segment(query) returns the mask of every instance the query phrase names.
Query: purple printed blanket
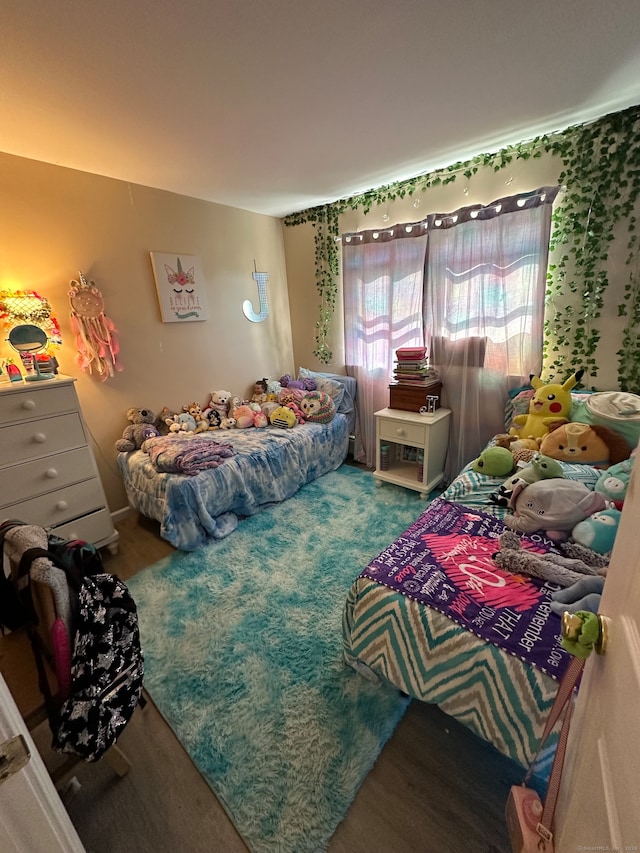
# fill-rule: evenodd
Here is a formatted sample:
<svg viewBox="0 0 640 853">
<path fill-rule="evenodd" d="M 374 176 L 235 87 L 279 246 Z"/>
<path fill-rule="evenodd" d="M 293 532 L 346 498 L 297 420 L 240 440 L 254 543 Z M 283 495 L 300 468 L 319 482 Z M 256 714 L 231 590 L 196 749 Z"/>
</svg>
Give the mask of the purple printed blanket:
<svg viewBox="0 0 640 853">
<path fill-rule="evenodd" d="M 560 678 L 571 658 L 559 645 L 560 618 L 550 610 L 550 594 L 559 588 L 556 584 L 503 571 L 494 564 L 491 556 L 499 549 L 498 536 L 507 529 L 501 519 L 439 498 L 431 503 L 414 524 L 372 561 L 361 574 L 439 611 L 478 636 L 535 666 L 554 678 Z M 521 538 L 521 545 L 539 553 L 556 550 L 552 542 L 541 534 Z"/>
<path fill-rule="evenodd" d="M 222 444 L 208 437 L 196 435 L 180 436 L 173 433 L 166 436 L 157 436 L 144 441 L 141 449 L 148 454 L 152 463 L 160 473 L 178 473 L 193 476 L 202 471 L 218 467 L 225 459 L 236 455 L 234 450 L 229 444 Z"/>
</svg>

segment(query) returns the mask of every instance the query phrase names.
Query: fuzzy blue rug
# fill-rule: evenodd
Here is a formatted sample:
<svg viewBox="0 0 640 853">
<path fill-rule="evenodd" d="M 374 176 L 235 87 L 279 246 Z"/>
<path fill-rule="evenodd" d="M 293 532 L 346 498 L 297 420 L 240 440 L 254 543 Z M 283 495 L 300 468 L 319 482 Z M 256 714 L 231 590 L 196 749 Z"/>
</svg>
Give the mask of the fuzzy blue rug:
<svg viewBox="0 0 640 853">
<path fill-rule="evenodd" d="M 293 498 L 246 519 L 227 539 L 194 552 L 177 552 L 135 576 L 127 583 L 138 605 L 142 640 L 146 659 L 146 687 L 157 706 L 214 791 L 249 848 L 257 853 L 305 853 L 324 849 L 409 703 L 392 688 L 369 682 L 342 662 L 341 613 L 350 585 L 365 565 L 415 520 L 426 505 L 416 492 L 389 485 L 377 488 L 371 473 L 346 465 L 303 487 Z"/>
</svg>

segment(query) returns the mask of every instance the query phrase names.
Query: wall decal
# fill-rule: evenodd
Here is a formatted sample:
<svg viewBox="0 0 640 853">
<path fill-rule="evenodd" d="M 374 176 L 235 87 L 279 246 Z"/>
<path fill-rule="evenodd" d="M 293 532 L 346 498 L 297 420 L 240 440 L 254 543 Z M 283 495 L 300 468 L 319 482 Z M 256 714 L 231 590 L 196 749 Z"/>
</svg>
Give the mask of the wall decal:
<svg viewBox="0 0 640 853">
<path fill-rule="evenodd" d="M 200 259 L 193 255 L 159 253 L 151 252 L 150 254 L 163 323 L 199 321 L 208 320 L 208 307 Z"/>
<path fill-rule="evenodd" d="M 269 311 L 267 291 L 267 283 L 270 275 L 266 272 L 258 272 L 255 267 L 255 261 L 252 276 L 257 283 L 260 306 L 259 314 L 255 312 L 250 300 L 243 301 L 243 313 L 248 320 L 255 323 L 264 321 L 268 315 Z"/>
</svg>

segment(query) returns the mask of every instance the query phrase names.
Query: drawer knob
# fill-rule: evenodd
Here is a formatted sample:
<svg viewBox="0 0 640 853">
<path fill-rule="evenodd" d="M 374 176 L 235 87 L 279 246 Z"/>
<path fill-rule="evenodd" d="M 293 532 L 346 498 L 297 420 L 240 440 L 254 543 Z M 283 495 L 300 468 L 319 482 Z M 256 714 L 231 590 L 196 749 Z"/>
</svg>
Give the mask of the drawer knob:
<svg viewBox="0 0 640 853">
<path fill-rule="evenodd" d="M 54 479 L 58 476 L 58 472 L 57 469 L 53 468 L 49 468 L 46 472 L 46 477 L 50 479 Z"/>
<path fill-rule="evenodd" d="M 56 509 L 61 511 L 67 509 L 68 505 L 67 501 L 63 500 L 61 500 L 56 503 Z"/>
<path fill-rule="evenodd" d="M 28 399 L 24 401 L 23 400 L 22 407 L 24 410 L 33 411 L 36 407 L 36 403 L 33 399 Z"/>
<path fill-rule="evenodd" d="M 399 436 L 403 436 L 405 435 L 405 431 L 403 428 L 400 428 L 396 429 L 396 434 Z"/>
<path fill-rule="evenodd" d="M 34 434 L 34 441 L 37 443 L 45 443 L 47 439 L 45 434 L 43 433 L 38 433 Z"/>
</svg>

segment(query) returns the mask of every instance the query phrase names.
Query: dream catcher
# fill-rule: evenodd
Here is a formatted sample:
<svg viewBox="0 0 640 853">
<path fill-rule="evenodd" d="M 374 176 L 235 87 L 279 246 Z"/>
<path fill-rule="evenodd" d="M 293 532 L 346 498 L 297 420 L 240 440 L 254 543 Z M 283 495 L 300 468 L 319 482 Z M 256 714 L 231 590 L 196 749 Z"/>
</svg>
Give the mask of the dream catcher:
<svg viewBox="0 0 640 853">
<path fill-rule="evenodd" d="M 105 314 L 102 294 L 93 281 L 88 282 L 80 270 L 79 281 L 72 280 L 69 295 L 71 310 L 70 322 L 76 341 L 77 354 L 76 359 L 79 366 L 90 374 L 95 372 L 101 381 L 113 376 L 115 371 L 123 370 L 117 359 L 119 345 L 115 336 L 117 332 L 113 323 Z"/>
</svg>

